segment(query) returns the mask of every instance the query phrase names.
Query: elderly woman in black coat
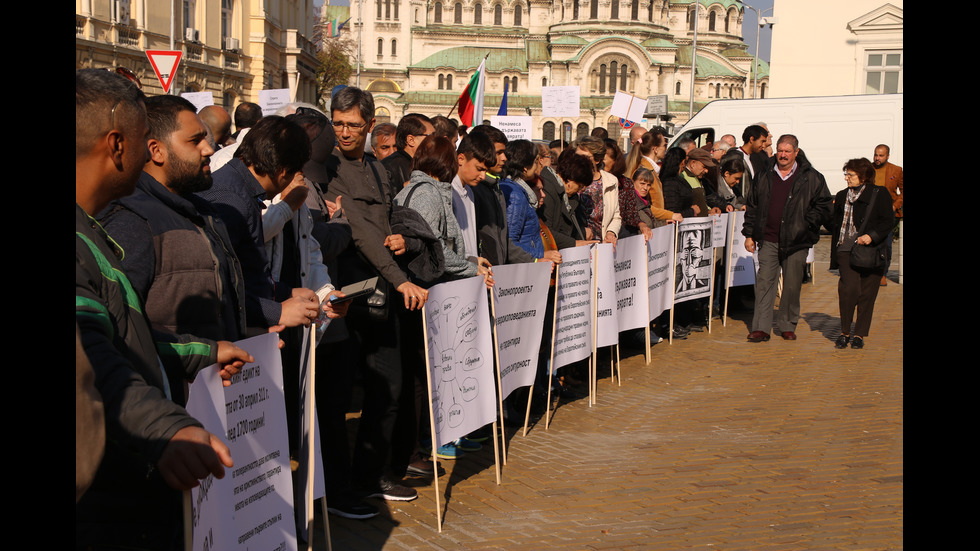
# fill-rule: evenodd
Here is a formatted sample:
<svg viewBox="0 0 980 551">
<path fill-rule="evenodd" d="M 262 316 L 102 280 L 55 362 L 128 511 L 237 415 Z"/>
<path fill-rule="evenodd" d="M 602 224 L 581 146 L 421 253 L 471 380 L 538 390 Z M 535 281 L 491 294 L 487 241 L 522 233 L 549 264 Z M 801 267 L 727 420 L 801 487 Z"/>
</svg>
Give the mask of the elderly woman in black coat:
<svg viewBox="0 0 980 551">
<path fill-rule="evenodd" d="M 852 266 L 852 254 L 858 246 L 876 247 L 885 241 L 894 224 L 894 216 L 887 190 L 878 190 L 875 184 L 875 171 L 871 162 L 865 158 L 849 160 L 843 167 L 847 188 L 837 193 L 834 204 L 834 214 L 831 227 L 833 234 L 831 256 L 831 268 L 838 268 L 840 277 L 838 289 L 841 324 L 841 334 L 834 343 L 837 349 L 845 348 L 849 341 L 852 349 L 864 348 L 864 339 L 868 336 L 879 285 L 887 263 L 878 267 L 865 268 Z M 856 324 L 852 333 L 851 324 L 856 308 L 857 312 Z"/>
</svg>

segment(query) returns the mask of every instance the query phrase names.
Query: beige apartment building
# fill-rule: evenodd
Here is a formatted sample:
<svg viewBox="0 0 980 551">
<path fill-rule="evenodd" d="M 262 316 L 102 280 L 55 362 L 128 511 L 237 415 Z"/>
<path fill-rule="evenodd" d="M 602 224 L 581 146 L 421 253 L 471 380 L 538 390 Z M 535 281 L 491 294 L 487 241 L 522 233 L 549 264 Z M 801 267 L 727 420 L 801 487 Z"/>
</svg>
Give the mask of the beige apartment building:
<svg viewBox="0 0 980 551">
<path fill-rule="evenodd" d="M 904 14 L 902 0 L 883 2 L 879 0 L 832 0 L 815 5 L 787 0 L 776 0 L 773 15 L 779 20 L 772 28 L 771 82 L 774 96 L 783 97 L 893 93 L 904 93 L 904 63 L 903 40 Z"/>
<path fill-rule="evenodd" d="M 258 90 L 288 88 L 292 100 L 315 102 L 315 49 L 312 42 L 314 14 L 313 0 L 172 0 L 168 2 L 148 0 L 76 0 L 76 68 L 126 67 L 138 76 L 148 94 L 162 94 L 163 90 L 144 52 L 148 50 L 181 50 L 182 56 L 171 88 L 174 93 L 211 91 L 216 104 L 225 106 L 230 112 L 240 101 L 257 101 Z"/>
</svg>

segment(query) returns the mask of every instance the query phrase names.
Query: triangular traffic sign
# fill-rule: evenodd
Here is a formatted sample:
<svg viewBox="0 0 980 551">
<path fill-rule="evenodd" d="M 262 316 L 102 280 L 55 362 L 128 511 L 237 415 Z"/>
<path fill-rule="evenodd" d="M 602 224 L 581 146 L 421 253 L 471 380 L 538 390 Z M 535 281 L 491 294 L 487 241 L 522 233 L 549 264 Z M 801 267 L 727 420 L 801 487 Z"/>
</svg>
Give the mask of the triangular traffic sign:
<svg viewBox="0 0 980 551">
<path fill-rule="evenodd" d="M 146 54 L 165 92 L 169 92 L 169 88 L 176 73 L 176 69 L 182 55 L 182 51 L 154 50 L 146 50 Z"/>
</svg>

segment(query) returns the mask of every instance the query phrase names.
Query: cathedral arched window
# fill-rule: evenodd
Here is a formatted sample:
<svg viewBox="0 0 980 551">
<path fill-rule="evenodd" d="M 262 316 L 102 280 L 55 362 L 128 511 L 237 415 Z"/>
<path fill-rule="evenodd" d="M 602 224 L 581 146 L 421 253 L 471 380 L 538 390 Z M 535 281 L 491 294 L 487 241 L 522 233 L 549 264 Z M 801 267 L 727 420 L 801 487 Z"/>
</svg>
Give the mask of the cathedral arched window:
<svg viewBox="0 0 980 551">
<path fill-rule="evenodd" d="M 462 24 L 462 3 L 456 3 L 454 7 L 454 24 Z"/>
<path fill-rule="evenodd" d="M 379 38 L 377 42 L 377 54 L 379 58 L 383 56 L 383 39 Z"/>
<path fill-rule="evenodd" d="M 606 83 L 606 67 L 605 63 L 600 65 L 598 82 L 599 86 L 599 94 L 605 93 Z"/>
<path fill-rule="evenodd" d="M 382 19 L 382 12 L 383 14 L 382 7 L 383 5 L 382 0 L 377 0 L 377 19 L 380 20 Z"/>
<path fill-rule="evenodd" d="M 617 84 L 617 76 L 618 64 L 615 60 L 610 64 L 609 83 L 608 87 L 610 93 L 614 93 L 617 89 L 616 82 Z"/>
<path fill-rule="evenodd" d="M 391 54 L 392 58 L 397 56 L 397 40 L 392 38 L 391 43 Z"/>
<path fill-rule="evenodd" d="M 598 0 L 590 0 L 590 19 L 598 19 Z"/>
<path fill-rule="evenodd" d="M 638 21 L 639 5 L 639 0 L 632 0 L 631 11 L 631 20 Z"/>
<path fill-rule="evenodd" d="M 434 8 L 434 14 L 433 23 L 442 23 L 442 3 L 436 2 Z"/>
<path fill-rule="evenodd" d="M 549 142 L 555 140 L 555 133 L 556 127 L 554 122 L 549 121 L 545 122 L 542 128 L 542 135 L 543 139 Z"/>
<path fill-rule="evenodd" d="M 482 25 L 482 4 L 476 4 L 474 8 L 474 25 Z"/>
<path fill-rule="evenodd" d="M 619 0 L 611 0 L 611 10 L 610 15 L 611 19 L 619 19 Z"/>
<path fill-rule="evenodd" d="M 502 8 L 501 4 L 494 5 L 494 26 L 502 26 Z"/>
<path fill-rule="evenodd" d="M 515 6 L 514 17 L 514 26 L 519 28 L 522 24 L 522 20 L 523 12 L 522 7 L 519 3 Z"/>
<path fill-rule="evenodd" d="M 444 88 L 444 75 L 440 74 L 438 76 L 438 90 L 443 90 Z"/>
<path fill-rule="evenodd" d="M 716 24 L 717 16 L 716 12 L 713 11 L 709 13 L 708 21 L 709 19 L 709 31 L 715 31 L 716 29 Z"/>
<path fill-rule="evenodd" d="M 579 16 L 579 0 L 572 0 L 573 8 L 572 20 L 577 20 Z M 635 0 L 633 1 L 637 1 L 639 0 Z"/>
<path fill-rule="evenodd" d="M 448 90 L 452 90 L 453 88 L 453 76 L 452 74 L 448 74 L 447 76 L 446 74 L 446 89 Z"/>
</svg>

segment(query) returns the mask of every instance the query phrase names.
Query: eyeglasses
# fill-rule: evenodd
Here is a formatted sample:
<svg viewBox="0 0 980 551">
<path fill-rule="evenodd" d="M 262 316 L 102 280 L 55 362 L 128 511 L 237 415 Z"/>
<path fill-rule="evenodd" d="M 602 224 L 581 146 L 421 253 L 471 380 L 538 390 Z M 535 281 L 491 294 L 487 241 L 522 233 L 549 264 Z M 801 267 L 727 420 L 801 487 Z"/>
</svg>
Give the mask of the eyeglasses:
<svg viewBox="0 0 980 551">
<path fill-rule="evenodd" d="M 855 173 L 851 172 L 844 172 L 843 175 L 846 178 L 855 178 L 859 176 Z"/>
<path fill-rule="evenodd" d="M 358 132 L 362 129 L 367 126 L 367 123 L 348 123 L 333 121 L 332 125 L 336 132 L 345 129 L 351 132 Z"/>
</svg>

